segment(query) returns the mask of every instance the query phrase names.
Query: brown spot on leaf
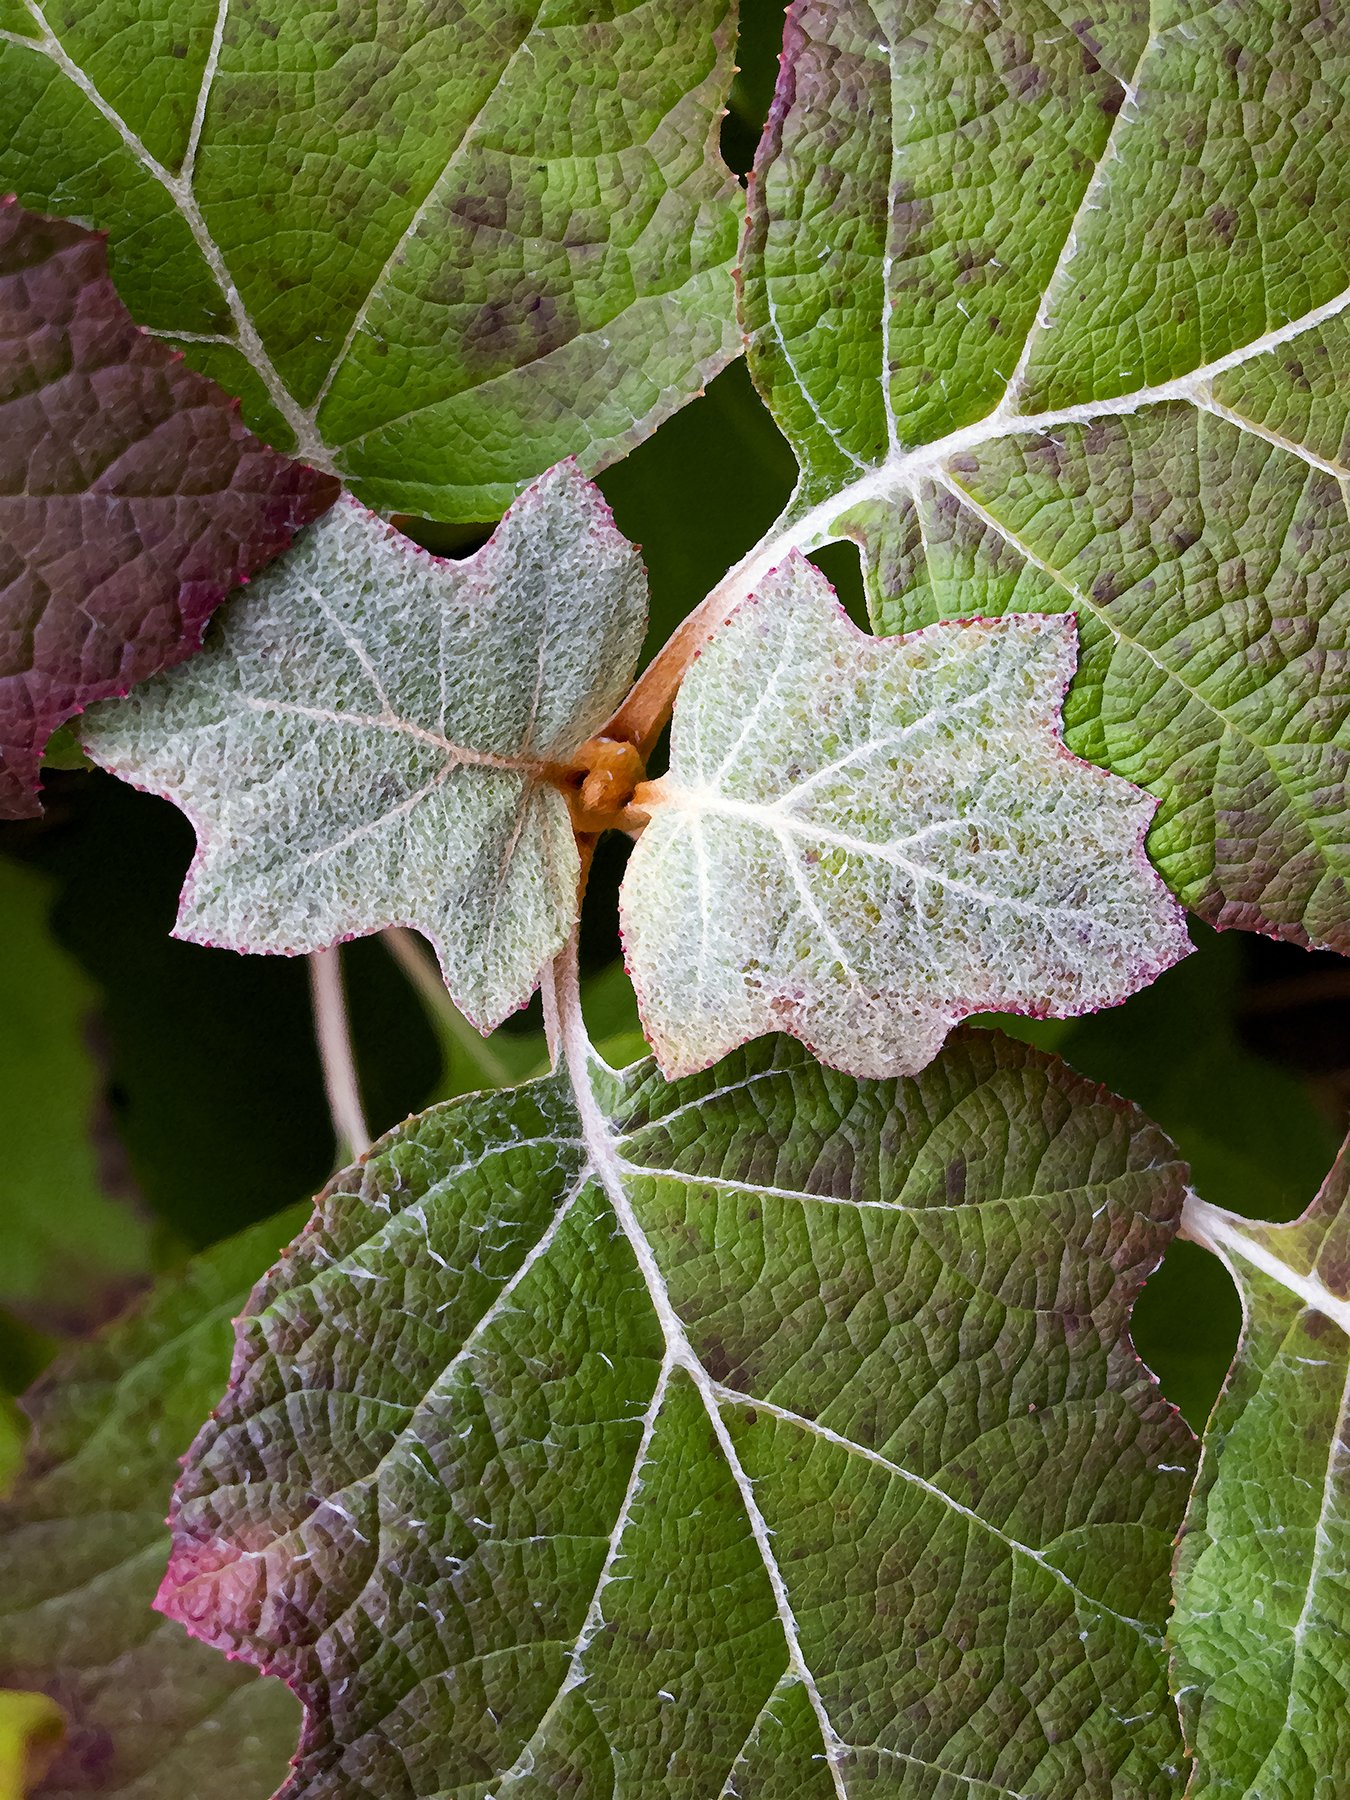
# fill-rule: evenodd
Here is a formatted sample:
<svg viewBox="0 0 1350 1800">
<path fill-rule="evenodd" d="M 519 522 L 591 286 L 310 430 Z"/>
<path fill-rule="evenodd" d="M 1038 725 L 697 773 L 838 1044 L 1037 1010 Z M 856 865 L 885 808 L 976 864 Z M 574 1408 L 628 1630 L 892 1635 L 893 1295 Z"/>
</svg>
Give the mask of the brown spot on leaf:
<svg viewBox="0 0 1350 1800">
<path fill-rule="evenodd" d="M 1231 244 L 1238 224 L 1238 215 L 1235 209 L 1225 206 L 1214 206 L 1208 216 L 1210 225 L 1216 235 L 1225 246 Z"/>
</svg>

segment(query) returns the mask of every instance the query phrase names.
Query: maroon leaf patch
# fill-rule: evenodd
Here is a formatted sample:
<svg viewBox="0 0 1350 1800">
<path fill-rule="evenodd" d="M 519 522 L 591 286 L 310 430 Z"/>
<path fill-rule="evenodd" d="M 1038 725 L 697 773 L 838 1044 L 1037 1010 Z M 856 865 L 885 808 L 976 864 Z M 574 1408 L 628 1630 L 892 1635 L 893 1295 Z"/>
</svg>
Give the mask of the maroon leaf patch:
<svg viewBox="0 0 1350 1800">
<path fill-rule="evenodd" d="M 241 425 L 236 402 L 134 324 L 109 278 L 104 237 L 71 223 L 34 215 L 10 199 L 0 201 L 0 819 L 35 815 L 41 750 L 54 729 L 94 700 L 123 694 L 135 683 L 196 651 L 209 615 L 231 589 L 287 546 L 294 532 L 330 507 L 340 490 L 337 481 L 270 450 Z"/>
</svg>

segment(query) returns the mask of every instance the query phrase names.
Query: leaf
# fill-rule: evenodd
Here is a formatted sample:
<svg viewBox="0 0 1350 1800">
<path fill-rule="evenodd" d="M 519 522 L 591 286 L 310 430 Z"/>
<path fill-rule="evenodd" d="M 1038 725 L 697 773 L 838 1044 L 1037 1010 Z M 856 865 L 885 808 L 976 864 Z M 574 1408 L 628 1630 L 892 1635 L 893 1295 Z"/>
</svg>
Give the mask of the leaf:
<svg viewBox="0 0 1350 1800">
<path fill-rule="evenodd" d="M 198 848 L 180 906 L 176 935 L 250 952 L 298 953 L 397 923 L 418 927 L 434 944 L 455 1003 L 484 1032 L 530 998 L 542 965 L 562 947 L 575 917 L 580 866 L 567 803 L 548 779 L 605 720 L 630 681 L 645 623 L 645 579 L 637 552 L 618 533 L 598 492 L 565 464 L 534 482 L 481 551 L 460 563 L 434 559 L 353 502 L 346 502 L 231 607 L 219 631 L 190 668 L 92 716 L 84 740 L 101 766 L 179 803 L 198 831 Z"/>
<path fill-rule="evenodd" d="M 1217 934 L 1198 925 L 1194 953 L 1120 1008 L 1064 1023 L 1053 1046 L 1043 1042 L 1044 1025 L 1010 1020 L 1005 1028 L 1057 1053 L 1081 1074 L 1138 1103 L 1175 1143 L 1199 1192 L 1221 1194 L 1232 1208 L 1250 1217 L 1290 1218 L 1317 1184 L 1336 1151 L 1338 1136 L 1306 1080 L 1249 1049 L 1239 1028 L 1249 942 L 1236 933 Z M 1238 1337 L 1239 1305 L 1231 1282 L 1218 1260 L 1188 1242 L 1177 1242 L 1147 1285 L 1133 1316 L 1132 1332 L 1146 1362 L 1158 1372 L 1164 1391 L 1196 1429 L 1202 1429 L 1232 1361 Z"/>
<path fill-rule="evenodd" d="M 1186 1235 L 1222 1257 L 1243 1296 L 1244 1330 L 1236 1360 L 1210 1421 L 1179 1558 L 1173 1634 L 1178 1691 L 1196 1760 L 1192 1797 L 1321 1800 L 1350 1762 L 1350 1603 L 1345 1576 L 1350 1529 L 1350 1149 L 1346 1148 L 1312 1206 L 1295 1222 L 1279 1226 L 1249 1221 L 1193 1198 L 1184 1214 Z"/>
<path fill-rule="evenodd" d="M 306 0 L 270 0 L 265 9 L 217 0 L 103 0 L 78 8 L 12 0 L 0 25 L 0 177 L 30 202 L 84 215 L 110 230 L 118 285 L 138 320 L 180 345 L 194 364 L 243 397 L 247 418 L 271 440 L 342 476 L 370 505 L 451 520 L 495 518 L 533 475 L 573 452 L 592 470 L 626 453 L 740 349 L 731 303 L 740 192 L 716 152 L 716 132 L 732 72 L 735 26 L 732 0 L 484 0 L 479 4 L 316 8 Z"/>
<path fill-rule="evenodd" d="M 61 1713 L 45 1695 L 0 1691 L 0 1800 L 25 1800 L 25 1796 L 34 1791 L 60 1744 L 64 1730 Z"/>
<path fill-rule="evenodd" d="M 17 1312 L 31 1325 L 69 1333 L 90 1329 L 121 1307 L 150 1270 L 150 1232 L 135 1206 L 109 1192 L 97 1138 L 106 1134 L 104 1082 L 88 1041 L 96 993 L 76 963 L 60 948 L 48 928 L 49 887 L 38 876 L 5 860 L 0 860 L 0 1083 L 6 1119 L 3 1189 L 4 1255 L 0 1262 L 0 1305 Z"/>
<path fill-rule="evenodd" d="M 299 1729 L 296 1708 L 286 1689 L 207 1653 L 150 1607 L 168 1548 L 162 1516 L 181 1452 L 227 1375 L 232 1313 L 304 1213 L 294 1208 L 197 1258 L 183 1274 L 162 1281 L 144 1306 L 95 1341 L 69 1352 L 46 1373 L 26 1401 L 34 1421 L 25 1468 L 11 1497 L 0 1504 L 0 1683 L 45 1692 L 59 1704 L 66 1717 L 66 1741 L 33 1800 L 73 1800 L 80 1795 L 117 1794 L 143 1800 L 265 1800 L 284 1774 Z"/>
<path fill-rule="evenodd" d="M 1192 1467 L 1189 1435 L 1129 1349 L 1128 1308 L 1175 1226 L 1184 1177 L 1169 1145 L 1140 1115 L 1037 1052 L 986 1033 L 963 1034 L 918 1081 L 869 1085 L 827 1072 L 785 1039 L 750 1047 L 707 1076 L 668 1086 L 647 1062 L 618 1075 L 592 1062 L 563 996 L 571 1077 L 448 1104 L 406 1123 L 331 1187 L 308 1231 L 246 1309 L 231 1389 L 190 1454 L 175 1505 L 175 1552 L 159 1603 L 201 1637 L 289 1679 L 308 1707 L 301 1756 L 285 1797 L 605 1794 L 838 1796 L 1031 1792 L 1058 1800 L 1145 1800 L 1177 1793 L 1180 1746 L 1161 1653 L 1170 1548 Z"/>
<path fill-rule="evenodd" d="M 783 537 L 803 549 L 844 536 L 861 544 L 873 623 L 904 632 L 938 619 L 1033 609 L 1078 614 L 1083 656 L 1064 714 L 1069 748 L 1146 788 L 1161 801 L 1148 849 L 1175 894 L 1207 920 L 1350 951 L 1350 840 L 1345 795 L 1350 688 L 1336 677 L 1350 644 L 1346 369 L 1350 355 L 1350 222 L 1342 201 L 1350 153 L 1350 26 L 1311 0 L 1222 0 L 1214 6 L 1122 4 L 1070 21 L 1028 1 L 798 0 L 790 10 L 779 89 L 757 163 L 742 269 L 752 372 L 802 461 L 802 484 Z"/>
<path fill-rule="evenodd" d="M 36 815 L 38 775 L 44 744 L 59 725 L 94 700 L 114 695 L 195 651 L 209 615 L 229 590 L 288 544 L 294 532 L 333 503 L 337 483 L 271 452 L 242 427 L 229 397 L 136 327 L 109 280 L 103 239 L 76 226 L 29 214 L 0 193 L 0 617 L 0 819 Z"/>
<path fill-rule="evenodd" d="M 1067 755 L 1058 733 L 1059 704 L 1075 662 L 1073 624 L 1034 615 L 931 629 L 881 644 L 852 627 L 819 571 L 796 555 L 747 600 L 691 667 L 676 705 L 670 766 L 623 881 L 623 935 L 645 1028 L 664 1071 L 673 1077 L 705 1067 L 745 1038 L 784 1028 L 834 1066 L 872 1078 L 915 1072 L 933 1059 L 952 1024 L 974 1011 L 1080 1012 L 1117 1002 L 1190 950 L 1182 916 L 1148 866 L 1142 845 L 1153 804 L 1126 784 Z"/>
</svg>

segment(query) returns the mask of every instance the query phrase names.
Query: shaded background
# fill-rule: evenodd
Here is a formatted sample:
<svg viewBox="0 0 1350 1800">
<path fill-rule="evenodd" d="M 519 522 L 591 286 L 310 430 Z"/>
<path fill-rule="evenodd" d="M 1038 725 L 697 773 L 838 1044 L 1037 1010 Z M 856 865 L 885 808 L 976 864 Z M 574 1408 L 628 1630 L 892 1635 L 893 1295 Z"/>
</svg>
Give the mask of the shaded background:
<svg viewBox="0 0 1350 1800">
<path fill-rule="evenodd" d="M 330 1174 L 336 1153 L 312 1034 L 305 964 L 177 944 L 168 936 L 193 838 L 177 810 L 97 772 L 52 770 L 43 820 L 0 827 L 0 1087 L 8 1148 L 0 1192 L 0 1391 L 19 1392 L 61 1341 L 121 1309 L 146 1276 L 314 1191 Z M 1075 1067 L 1139 1102 L 1180 1144 L 1207 1200 L 1280 1220 L 1302 1211 L 1331 1162 L 1350 1107 L 1350 965 L 1335 957 L 1195 926 L 1197 953 L 1123 1008 L 1082 1021 L 1011 1028 L 1062 1053 Z M 772 521 L 790 492 L 794 461 L 738 364 L 601 482 L 623 532 L 643 546 L 653 587 L 649 653 Z M 383 942 L 371 938 L 342 952 L 367 1115 L 377 1133 L 472 1076 L 472 1058 L 437 1028 Z M 1212 1257 L 1179 1243 L 1135 1314 L 1139 1348 L 1198 1428 L 1235 1343 L 1239 1310 L 1227 1277 Z M 782 16 L 776 0 L 745 0 L 741 64 L 723 137 L 729 162 L 747 169 L 772 88 Z M 592 975 L 613 965 L 618 952 L 614 901 L 626 844 L 615 836 L 601 844 L 584 923 L 583 962 Z M 853 549 L 837 545 L 817 557 L 857 615 L 860 591 Z M 443 554 L 467 554 L 487 533 L 415 523 L 412 533 Z M 506 1050 L 529 1062 L 536 1012 L 505 1026 Z M 607 1026 L 630 1024 L 621 990 L 609 985 Z"/>
</svg>

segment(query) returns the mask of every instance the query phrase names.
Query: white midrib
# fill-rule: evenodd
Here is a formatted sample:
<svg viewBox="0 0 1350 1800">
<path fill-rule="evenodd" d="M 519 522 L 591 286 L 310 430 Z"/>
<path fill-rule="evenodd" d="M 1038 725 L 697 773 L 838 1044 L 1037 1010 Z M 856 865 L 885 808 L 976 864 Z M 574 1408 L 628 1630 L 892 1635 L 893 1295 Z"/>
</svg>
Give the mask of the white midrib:
<svg viewBox="0 0 1350 1800">
<path fill-rule="evenodd" d="M 1350 1301 L 1333 1293 L 1315 1273 L 1301 1274 L 1266 1246 L 1252 1239 L 1243 1219 L 1192 1194 L 1186 1199 L 1181 1222 L 1181 1235 L 1229 1262 L 1243 1262 L 1278 1283 L 1305 1305 L 1326 1317 L 1350 1338 Z"/>
<path fill-rule="evenodd" d="M 224 299 L 234 327 L 238 347 L 263 382 L 271 402 L 295 435 L 297 454 L 313 466 L 335 474 L 336 468 L 311 420 L 282 380 L 241 298 L 227 264 L 206 223 L 192 186 L 192 173 L 209 87 L 214 78 L 227 8 L 223 3 L 216 21 L 183 166 L 176 174 L 157 159 L 68 53 L 48 21 L 39 0 L 26 0 L 27 8 L 42 36 L 36 41 L 1 32 L 0 37 L 20 47 L 45 54 L 111 126 L 139 164 L 170 196 L 187 226 Z"/>
<path fill-rule="evenodd" d="M 795 550 L 806 554 L 839 537 L 838 522 L 853 509 L 869 502 L 895 503 L 913 498 L 925 481 L 945 482 L 952 459 L 1003 440 L 1047 434 L 1061 427 L 1132 415 L 1151 407 L 1179 401 L 1224 418 L 1229 423 L 1291 453 L 1318 470 L 1338 476 L 1340 470 L 1291 440 L 1277 438 L 1214 400 L 1211 384 L 1223 375 L 1294 340 L 1350 308 L 1349 287 L 1317 307 L 1185 375 L 1124 394 L 1037 413 L 1021 413 L 1010 393 L 986 417 L 927 443 L 893 451 L 883 461 L 803 511 L 790 506 L 782 521 L 724 577 L 705 603 L 708 634 L 750 595 L 765 575 Z"/>
<path fill-rule="evenodd" d="M 562 1051 L 582 1125 L 582 1138 L 593 1173 L 604 1191 L 638 1265 L 666 1345 L 670 1367 L 680 1369 L 691 1382 L 702 1403 L 744 1509 L 772 1593 L 776 1614 L 787 1645 L 789 1671 L 803 1684 L 819 1726 L 837 1800 L 848 1800 L 842 1765 L 843 1742 L 830 1720 L 813 1673 L 806 1662 L 787 1586 L 773 1549 L 771 1534 L 722 1415 L 719 1392 L 695 1352 L 673 1303 L 651 1246 L 637 1218 L 627 1192 L 624 1167 L 589 1078 L 594 1059 L 582 1017 L 575 980 L 575 942 L 562 959 L 562 982 L 551 969 L 546 975 L 547 1006 L 559 1023 Z"/>
<path fill-rule="evenodd" d="M 790 874 L 798 867 L 787 846 L 793 840 L 826 847 L 897 868 L 918 885 L 928 882 L 978 905 L 1041 918 L 1052 916 L 1072 922 L 1094 921 L 1098 915 L 1094 906 L 1052 905 L 985 890 L 950 873 L 939 864 L 918 862 L 902 853 L 902 846 L 950 829 L 958 830 L 969 827 L 971 820 L 936 820 L 904 837 L 886 841 L 875 841 L 849 834 L 785 810 L 792 793 L 775 802 L 745 802 L 730 798 L 711 788 L 687 788 L 665 776 L 652 802 L 686 814 L 696 826 L 701 818 L 713 816 L 736 820 L 772 833 L 778 839 Z"/>
<path fill-rule="evenodd" d="M 1330 1320 L 1350 1338 L 1350 1303 L 1331 1292 L 1316 1274 L 1301 1274 L 1247 1234 L 1243 1218 L 1207 1203 L 1192 1192 L 1184 1204 L 1180 1235 L 1220 1256 L 1231 1268 L 1235 1261 L 1244 1263 L 1272 1279 L 1307 1307 Z M 1306 1635 L 1312 1617 L 1323 1564 L 1331 1542 L 1326 1526 L 1337 1502 L 1344 1422 L 1350 1411 L 1350 1371 L 1348 1367 L 1337 1416 L 1337 1429 L 1332 1430 L 1303 1603 L 1290 1637 L 1293 1661 L 1289 1679 L 1289 1693 L 1283 1725 L 1271 1740 L 1264 1763 L 1244 1790 L 1245 1800 L 1260 1800 L 1267 1765 L 1292 1729 L 1299 1694 L 1298 1667 L 1304 1655 Z"/>
</svg>

